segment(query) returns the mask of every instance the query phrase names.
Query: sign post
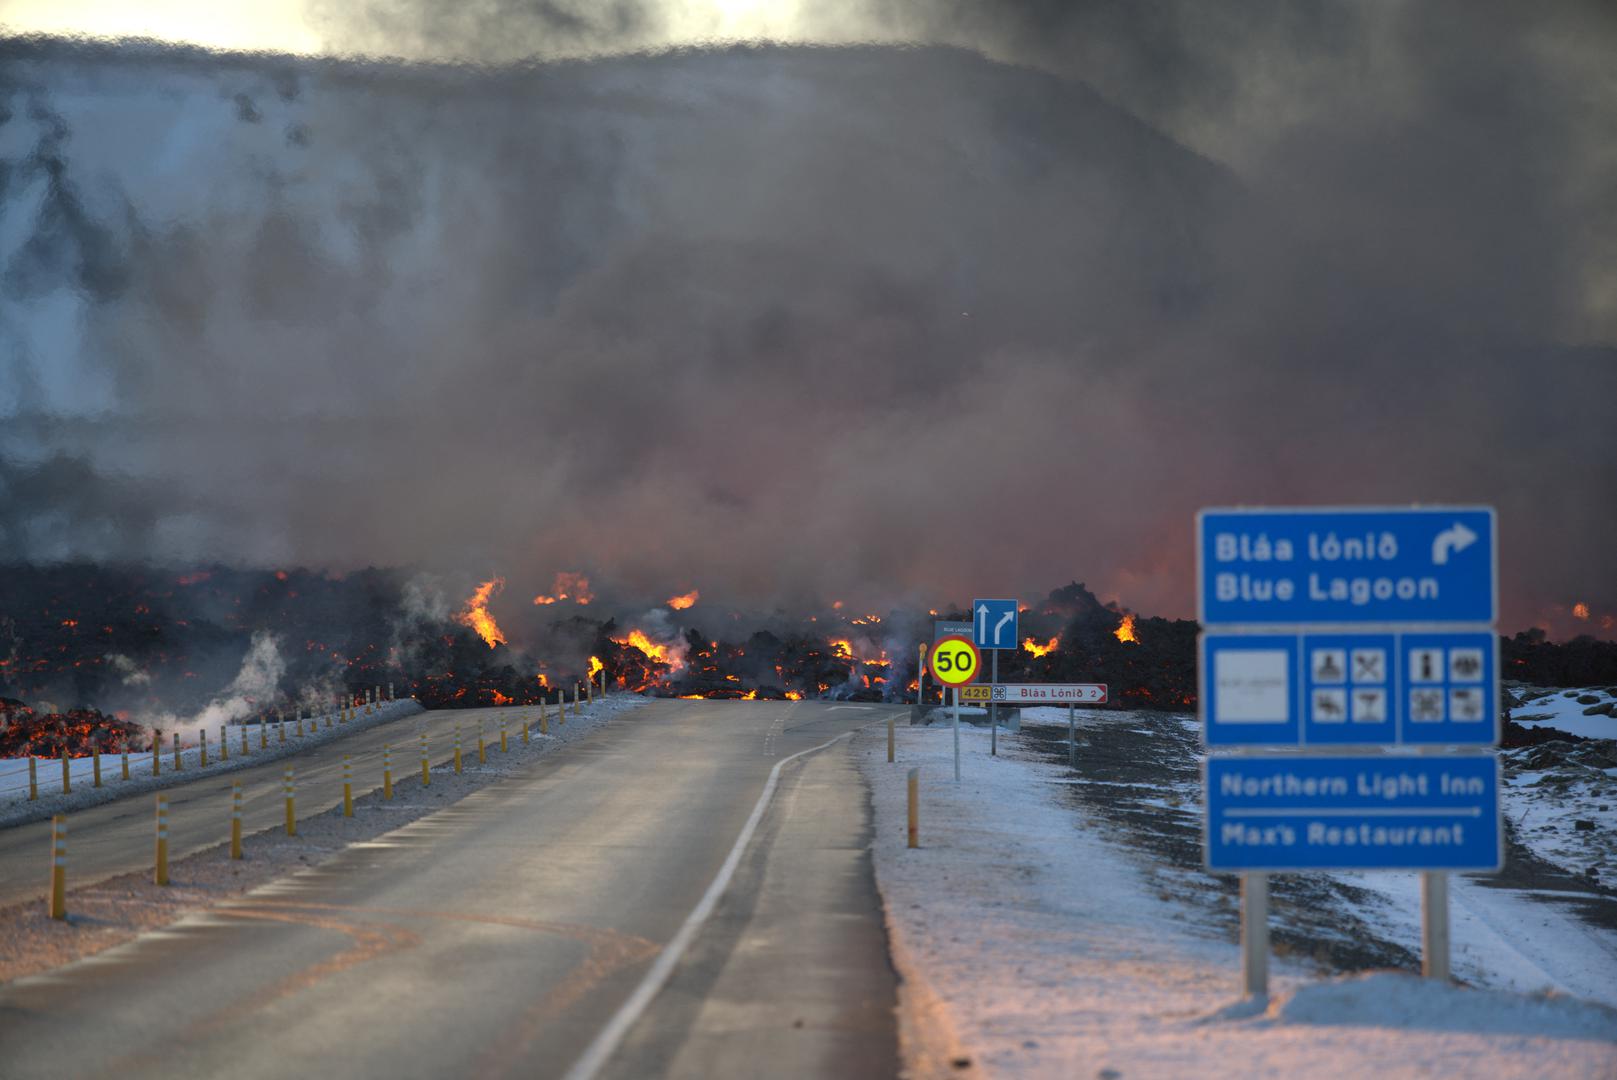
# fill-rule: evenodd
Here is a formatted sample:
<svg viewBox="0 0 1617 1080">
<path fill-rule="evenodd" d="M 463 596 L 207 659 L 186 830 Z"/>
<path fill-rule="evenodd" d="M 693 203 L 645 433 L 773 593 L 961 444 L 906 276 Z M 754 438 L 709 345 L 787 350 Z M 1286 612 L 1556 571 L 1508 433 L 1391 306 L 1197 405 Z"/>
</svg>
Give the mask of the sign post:
<svg viewBox="0 0 1617 1080">
<path fill-rule="evenodd" d="M 981 657 L 975 645 L 968 639 L 962 636 L 947 636 L 937 641 L 932 649 L 933 672 L 940 685 L 954 689 L 954 750 L 955 780 L 959 782 L 959 688 L 975 679 L 981 667 Z"/>
<path fill-rule="evenodd" d="M 978 599 L 973 602 L 973 644 L 979 649 L 993 650 L 991 681 L 998 683 L 998 656 L 1000 650 L 1017 648 L 1018 634 L 1019 602 L 1014 599 Z M 998 703 L 990 701 L 989 718 L 991 734 L 991 756 L 997 756 Z"/>
<path fill-rule="evenodd" d="M 1487 507 L 1207 509 L 1196 516 L 1199 703 L 1206 748 L 1204 850 L 1208 869 L 1242 872 L 1243 987 L 1251 997 L 1267 995 L 1267 875 L 1314 869 L 1411 870 L 1422 873 L 1423 974 L 1444 981 L 1451 973 L 1447 873 L 1459 870 L 1496 870 L 1503 862 L 1498 759 L 1490 750 L 1499 736 L 1496 514 Z"/>
<path fill-rule="evenodd" d="M 1077 755 L 1076 747 L 1074 706 L 1069 703 L 1067 709 L 1069 744 L 1069 768 L 1076 770 Z"/>
</svg>

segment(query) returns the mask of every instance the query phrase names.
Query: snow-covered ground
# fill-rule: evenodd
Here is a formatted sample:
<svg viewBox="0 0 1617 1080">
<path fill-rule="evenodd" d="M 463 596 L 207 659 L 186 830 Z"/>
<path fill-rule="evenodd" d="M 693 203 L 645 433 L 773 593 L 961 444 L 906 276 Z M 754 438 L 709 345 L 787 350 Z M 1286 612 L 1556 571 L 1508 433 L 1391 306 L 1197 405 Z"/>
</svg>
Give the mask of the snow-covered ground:
<svg viewBox="0 0 1617 1080">
<path fill-rule="evenodd" d="M 71 793 L 63 794 L 61 759 L 34 758 L 39 800 L 29 801 L 28 758 L 0 758 L 0 828 L 54 813 L 65 812 L 196 778 L 202 769 L 199 743 L 193 731 L 181 747 L 182 770 L 175 771 L 172 744 L 163 747 L 157 777 L 152 775 L 151 752 L 129 753 L 129 781 L 122 780 L 122 754 L 101 755 L 102 788 L 93 787 L 94 758 L 69 758 Z M 421 711 L 421 705 L 412 698 L 378 703 L 368 715 L 361 706 L 355 719 L 340 724 L 335 713 L 318 717 L 319 730 L 315 730 L 315 719 L 305 718 L 303 738 L 296 737 L 296 721 L 286 721 L 286 740 L 282 742 L 280 723 L 229 725 L 229 758 L 221 758 L 216 732 L 209 732 L 207 771 L 222 772 L 258 765 L 364 730 L 379 723 Z M 251 750 L 244 756 L 240 751 L 244 733 Z"/>
<path fill-rule="evenodd" d="M 1510 707 L 1511 720 L 1530 728 L 1548 727 L 1587 739 L 1617 739 L 1617 695 L 1617 688 L 1599 687 L 1566 690 L 1519 687 L 1510 689 L 1511 696 L 1521 704 Z"/>
<path fill-rule="evenodd" d="M 1200 802 L 1193 777 L 1194 730 L 1182 717 L 1112 712 L 1082 714 L 1080 755 L 1142 765 L 1141 772 L 1073 773 L 1054 755 L 1065 736 L 1066 710 L 1024 710 L 1022 735 L 1001 735 L 999 758 L 988 757 L 988 732 L 962 729 L 963 781 L 953 783 L 948 727 L 899 727 L 899 764 L 888 766 L 879 734 L 861 742 L 876 809 L 875 867 L 902 976 L 905 1050 L 918 1075 L 962 1075 L 950 1058 L 966 1056 L 991 1075 L 1019 1076 L 1485 1075 L 1511 1077 L 1617 1075 L 1617 1011 L 1543 987 L 1617 998 L 1617 934 L 1589 925 L 1558 905 L 1540 905 L 1519 892 L 1454 878 L 1456 973 L 1473 987 L 1442 988 L 1402 973 L 1340 974 L 1338 956 L 1407 966 L 1419 943 L 1417 880 L 1413 875 L 1282 875 L 1271 920 L 1276 943 L 1269 1009 L 1256 1013 L 1240 1007 L 1233 888 L 1192 865 Z M 921 767 L 921 849 L 905 847 L 905 774 Z M 1131 805 L 1109 816 L 1096 808 L 1120 798 Z M 1160 762 L 1150 748 L 1169 743 Z"/>
</svg>

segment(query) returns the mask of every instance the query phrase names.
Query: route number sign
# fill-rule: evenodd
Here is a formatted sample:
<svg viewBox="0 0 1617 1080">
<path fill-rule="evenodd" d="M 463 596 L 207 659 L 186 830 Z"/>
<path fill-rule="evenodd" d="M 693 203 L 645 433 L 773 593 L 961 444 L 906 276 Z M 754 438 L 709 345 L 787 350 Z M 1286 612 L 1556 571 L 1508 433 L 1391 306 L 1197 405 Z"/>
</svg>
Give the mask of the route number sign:
<svg viewBox="0 0 1617 1080">
<path fill-rule="evenodd" d="M 939 682 L 947 686 L 956 687 L 972 682 L 980 670 L 981 658 L 977 649 L 968 638 L 951 636 L 938 641 L 933 647 L 930 663 L 931 672 Z"/>
</svg>

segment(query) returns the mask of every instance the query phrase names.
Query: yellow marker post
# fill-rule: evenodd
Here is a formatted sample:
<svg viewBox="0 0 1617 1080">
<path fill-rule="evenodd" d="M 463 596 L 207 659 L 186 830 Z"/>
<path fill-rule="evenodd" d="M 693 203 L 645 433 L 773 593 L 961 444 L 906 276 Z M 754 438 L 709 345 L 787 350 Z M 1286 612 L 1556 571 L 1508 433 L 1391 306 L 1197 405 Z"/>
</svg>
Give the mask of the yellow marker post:
<svg viewBox="0 0 1617 1080">
<path fill-rule="evenodd" d="M 383 791 L 384 799 L 389 800 L 393 799 L 393 792 L 390 753 L 390 744 L 384 744 L 383 753 L 383 766 L 384 780 Z"/>
<path fill-rule="evenodd" d="M 480 764 L 486 764 L 486 750 L 483 731 L 483 722 L 479 717 L 477 729 L 477 741 L 478 759 Z"/>
<path fill-rule="evenodd" d="M 278 732 L 278 742 L 282 744 L 286 743 L 287 739 L 286 722 L 284 715 L 279 719 Z"/>
<path fill-rule="evenodd" d="M 260 716 L 258 725 L 260 750 L 267 750 L 268 745 L 267 730 L 267 717 Z"/>
<path fill-rule="evenodd" d="M 343 817 L 353 817 L 352 778 L 350 755 L 344 754 L 342 758 L 343 793 Z"/>
<path fill-rule="evenodd" d="M 250 756 L 247 728 L 244 722 L 239 728 L 240 738 L 240 752 L 242 756 Z"/>
<path fill-rule="evenodd" d="M 229 761 L 228 738 L 228 733 L 227 726 L 222 724 L 220 728 L 219 739 L 221 761 Z"/>
<path fill-rule="evenodd" d="M 522 741 L 525 745 L 529 743 L 529 729 L 530 723 L 525 714 L 522 721 L 521 736 Z"/>
<path fill-rule="evenodd" d="M 919 768 L 912 768 L 908 774 L 908 848 L 918 848 L 918 782 Z"/>
<path fill-rule="evenodd" d="M 202 728 L 199 732 L 199 766 L 205 768 L 208 764 L 207 741 L 206 730 Z"/>
<path fill-rule="evenodd" d="M 240 780 L 232 782 L 231 838 L 230 843 L 230 857 L 234 860 L 243 860 L 242 831 L 242 790 Z"/>
<path fill-rule="evenodd" d="M 126 781 L 130 779 L 129 764 L 129 757 L 127 747 L 121 752 L 121 778 Z"/>
<path fill-rule="evenodd" d="M 420 735 L 420 764 L 423 788 L 430 786 L 430 769 L 428 753 L 427 734 L 423 730 Z"/>
<path fill-rule="evenodd" d="M 285 768 L 283 780 L 283 790 L 285 806 L 285 831 L 288 836 L 296 836 L 295 789 L 294 769 L 290 766 Z"/>
<path fill-rule="evenodd" d="M 160 775 L 161 733 L 159 729 L 154 728 L 151 747 L 151 755 L 152 773 L 154 777 Z"/>
<path fill-rule="evenodd" d="M 28 758 L 29 776 L 29 800 L 35 802 L 38 798 L 37 765 L 36 760 L 31 753 Z"/>
<path fill-rule="evenodd" d="M 66 920 L 65 894 L 65 859 L 66 827 L 64 815 L 53 815 L 52 820 L 52 845 L 53 849 L 49 909 L 49 917 L 55 920 Z"/>
<path fill-rule="evenodd" d="M 502 715 L 499 722 L 500 748 L 502 753 L 508 752 L 507 733 L 507 719 Z"/>
<path fill-rule="evenodd" d="M 167 803 L 166 796 L 159 792 L 156 796 L 156 833 L 154 883 L 160 886 L 169 885 L 168 848 L 169 838 L 168 834 Z"/>
<path fill-rule="evenodd" d="M 453 767 L 455 774 L 459 775 L 462 771 L 462 757 L 461 738 L 459 724 L 454 725 L 454 736 Z"/>
<path fill-rule="evenodd" d="M 92 748 L 93 766 L 93 786 L 99 789 L 102 785 L 101 768 L 99 744 L 97 744 Z"/>
<path fill-rule="evenodd" d="M 175 772 L 183 771 L 183 762 L 181 744 L 181 737 L 179 732 L 175 732 L 173 736 L 173 762 Z"/>
<path fill-rule="evenodd" d="M 564 726 L 566 721 L 567 714 L 566 705 L 566 696 L 565 691 L 558 691 L 558 726 Z"/>
<path fill-rule="evenodd" d="M 67 750 L 64 748 L 61 752 L 62 789 L 64 794 L 71 794 L 70 762 Z"/>
</svg>

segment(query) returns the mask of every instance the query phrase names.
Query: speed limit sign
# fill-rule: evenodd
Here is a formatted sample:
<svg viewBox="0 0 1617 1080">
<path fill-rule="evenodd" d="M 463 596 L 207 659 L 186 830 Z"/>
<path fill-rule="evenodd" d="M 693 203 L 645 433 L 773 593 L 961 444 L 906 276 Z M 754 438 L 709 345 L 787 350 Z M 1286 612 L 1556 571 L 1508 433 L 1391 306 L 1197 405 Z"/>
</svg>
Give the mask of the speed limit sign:
<svg viewBox="0 0 1617 1080">
<path fill-rule="evenodd" d="M 931 670 L 936 679 L 944 685 L 956 687 L 972 682 L 980 670 L 980 655 L 977 648 L 967 637 L 949 636 L 938 641 L 933 647 L 931 661 Z"/>
</svg>

